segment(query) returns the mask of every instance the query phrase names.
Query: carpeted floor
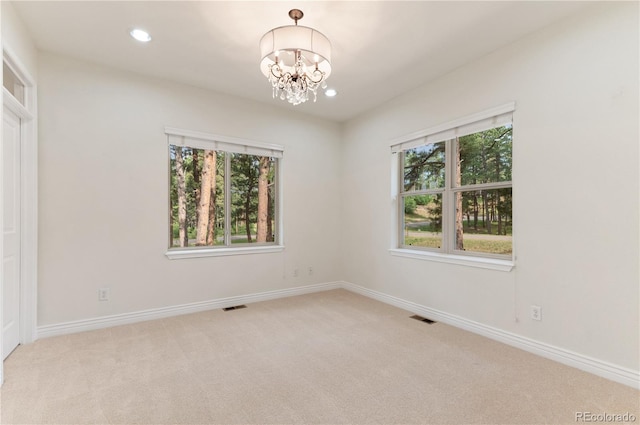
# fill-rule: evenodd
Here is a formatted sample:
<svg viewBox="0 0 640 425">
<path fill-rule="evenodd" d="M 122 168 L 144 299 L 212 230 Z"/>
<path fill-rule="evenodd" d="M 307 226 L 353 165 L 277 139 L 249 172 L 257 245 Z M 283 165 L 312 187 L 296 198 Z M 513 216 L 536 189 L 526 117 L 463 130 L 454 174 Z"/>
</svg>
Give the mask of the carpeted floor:
<svg viewBox="0 0 640 425">
<path fill-rule="evenodd" d="M 41 340 L 18 348 L 5 362 L 5 383 L 1 391 L 1 424 L 292 424 L 315 423 L 334 424 L 505 423 L 576 423 L 576 412 L 620 414 L 631 413 L 640 424 L 640 395 L 639 391 L 440 323 L 428 324 L 408 318 L 412 313 L 342 290 L 337 290 L 252 304 L 248 308 L 225 312 L 219 310 Z"/>
</svg>

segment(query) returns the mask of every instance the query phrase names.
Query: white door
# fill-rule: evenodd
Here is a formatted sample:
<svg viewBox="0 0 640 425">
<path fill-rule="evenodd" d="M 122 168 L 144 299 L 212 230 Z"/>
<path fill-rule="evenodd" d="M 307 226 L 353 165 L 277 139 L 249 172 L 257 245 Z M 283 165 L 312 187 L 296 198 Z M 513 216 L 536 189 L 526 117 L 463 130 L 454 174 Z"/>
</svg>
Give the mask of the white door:
<svg viewBox="0 0 640 425">
<path fill-rule="evenodd" d="M 3 143 L 3 219 L 4 223 L 3 230 L 4 234 L 3 249 L 3 277 L 2 281 L 3 309 L 2 325 L 3 339 L 2 356 L 3 360 L 18 346 L 20 339 L 19 319 L 20 315 L 21 242 L 21 228 L 20 224 L 21 208 L 20 186 L 21 182 L 20 155 L 21 138 L 20 119 L 16 114 L 4 107 Z"/>
</svg>

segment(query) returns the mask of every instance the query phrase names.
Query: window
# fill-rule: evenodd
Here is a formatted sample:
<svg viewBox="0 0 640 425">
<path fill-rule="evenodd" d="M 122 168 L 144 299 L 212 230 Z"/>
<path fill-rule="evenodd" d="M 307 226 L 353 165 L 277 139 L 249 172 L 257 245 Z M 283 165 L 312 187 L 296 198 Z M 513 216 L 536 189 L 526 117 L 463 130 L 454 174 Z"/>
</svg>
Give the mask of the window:
<svg viewBox="0 0 640 425">
<path fill-rule="evenodd" d="M 166 129 L 169 140 L 169 250 L 168 255 L 171 259 L 173 250 L 192 251 L 188 256 L 197 256 L 204 251 L 209 255 L 227 254 L 248 248 L 276 246 L 281 243 L 281 223 L 279 219 L 279 198 L 278 181 L 279 162 L 282 157 L 282 147 L 175 129 Z"/>
<path fill-rule="evenodd" d="M 512 117 L 512 104 L 424 132 L 417 137 L 392 145 L 392 151 L 397 158 L 397 190 L 398 224 L 397 249 L 432 252 L 441 254 L 491 258 L 499 260 L 511 260 L 513 252 L 512 233 L 513 226 L 512 209 L 512 144 L 513 136 Z"/>
<path fill-rule="evenodd" d="M 4 60 L 3 65 L 3 87 L 7 89 L 9 92 L 20 104 L 25 105 L 25 85 L 8 64 Z"/>
</svg>

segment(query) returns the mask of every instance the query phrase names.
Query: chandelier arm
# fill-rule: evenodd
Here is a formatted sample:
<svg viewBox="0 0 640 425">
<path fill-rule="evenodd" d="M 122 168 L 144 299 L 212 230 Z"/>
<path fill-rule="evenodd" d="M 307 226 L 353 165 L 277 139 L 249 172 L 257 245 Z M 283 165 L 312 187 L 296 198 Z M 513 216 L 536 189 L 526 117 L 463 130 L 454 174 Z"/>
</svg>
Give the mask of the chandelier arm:
<svg viewBox="0 0 640 425">
<path fill-rule="evenodd" d="M 325 74 L 325 73 L 317 69 L 310 74 L 305 74 L 307 75 L 309 80 L 313 82 L 314 84 L 318 84 L 322 82 L 324 78 Z M 315 75 L 319 75 L 319 77 L 317 80 L 312 77 Z"/>
<path fill-rule="evenodd" d="M 276 78 L 281 78 L 284 74 L 282 68 L 276 63 L 269 66 L 269 70 L 271 74 L 272 75 Z M 278 72 L 280 74 L 276 74 L 276 72 L 274 72 L 274 67 Z"/>
</svg>

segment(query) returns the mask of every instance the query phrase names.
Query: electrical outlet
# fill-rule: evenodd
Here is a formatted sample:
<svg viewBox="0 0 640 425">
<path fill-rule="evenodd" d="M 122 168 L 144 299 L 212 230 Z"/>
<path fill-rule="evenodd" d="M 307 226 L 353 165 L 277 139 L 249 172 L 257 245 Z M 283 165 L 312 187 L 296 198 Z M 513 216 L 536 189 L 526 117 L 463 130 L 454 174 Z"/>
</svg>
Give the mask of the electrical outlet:
<svg viewBox="0 0 640 425">
<path fill-rule="evenodd" d="M 534 320 L 540 321 L 542 320 L 541 311 L 541 307 L 539 306 L 532 305 L 531 308 L 531 319 Z"/>
<path fill-rule="evenodd" d="M 297 269 L 294 269 L 292 273 L 293 277 L 298 277 L 299 275 L 299 269 L 295 268 Z"/>
<path fill-rule="evenodd" d="M 309 266 L 308 269 L 308 273 L 309 275 L 313 275 L 314 271 L 312 266 Z"/>
<path fill-rule="evenodd" d="M 98 292 L 98 297 L 99 301 L 109 301 L 110 289 L 108 288 L 100 288 Z"/>
</svg>

